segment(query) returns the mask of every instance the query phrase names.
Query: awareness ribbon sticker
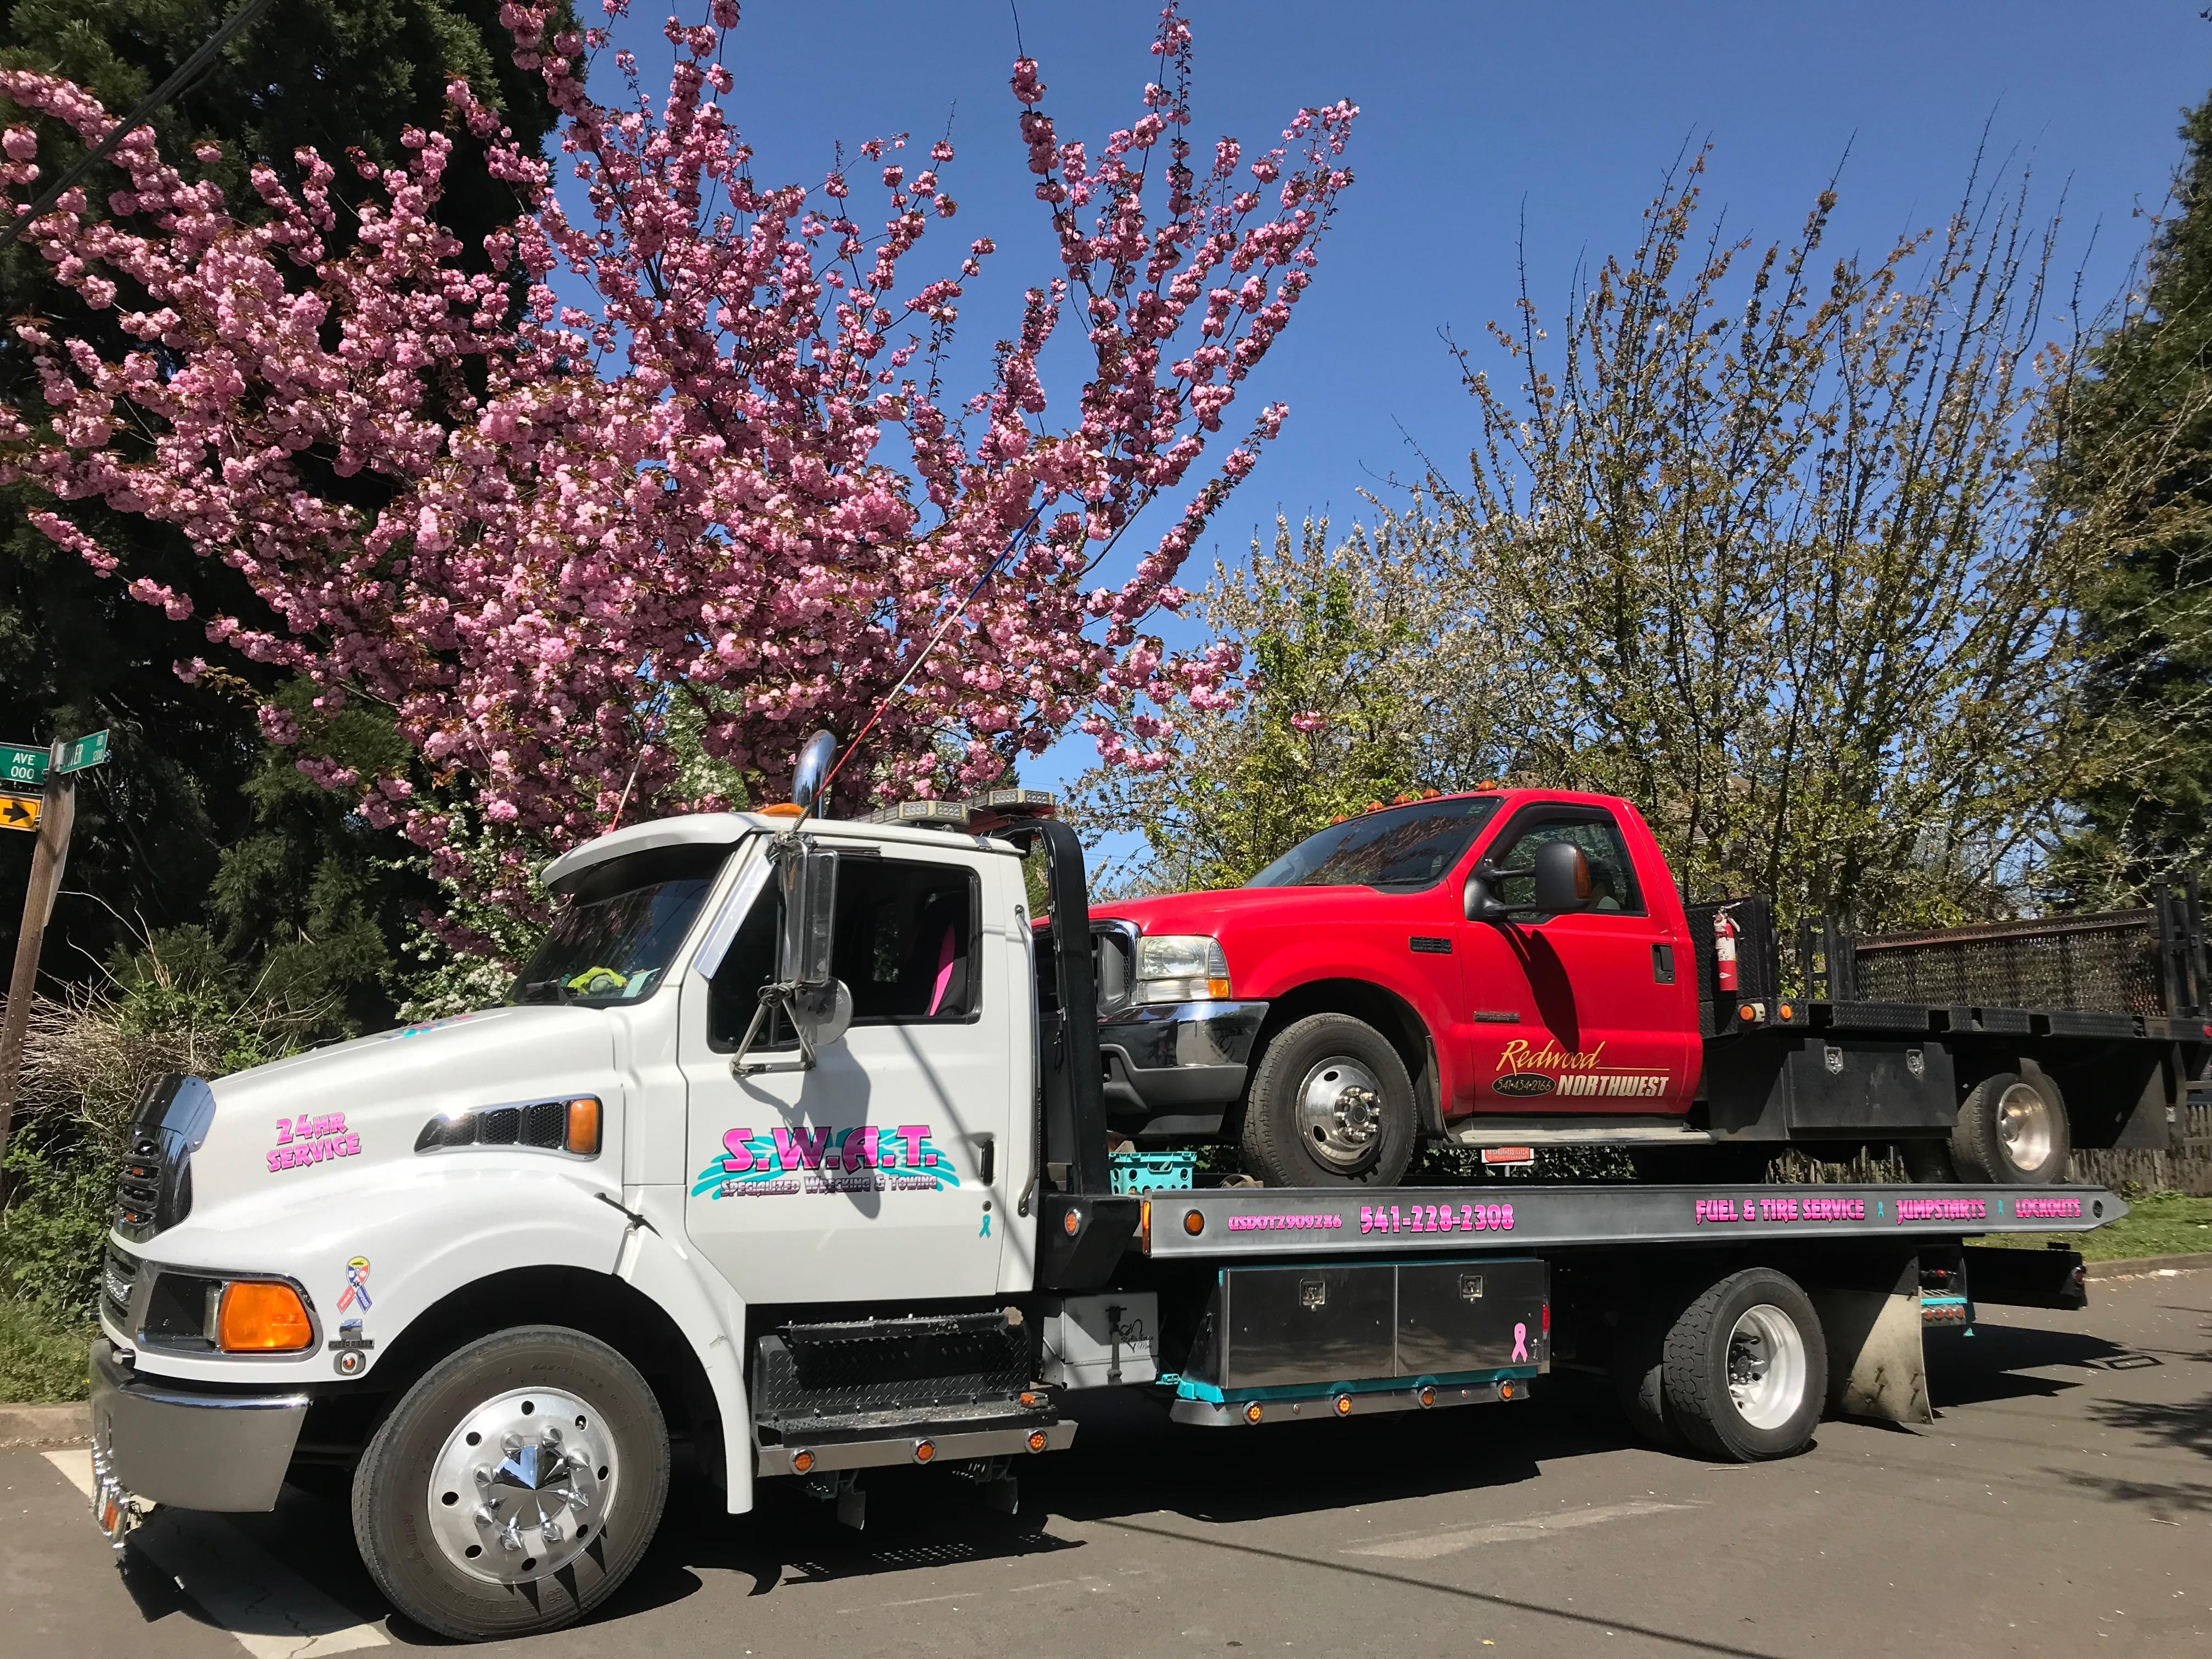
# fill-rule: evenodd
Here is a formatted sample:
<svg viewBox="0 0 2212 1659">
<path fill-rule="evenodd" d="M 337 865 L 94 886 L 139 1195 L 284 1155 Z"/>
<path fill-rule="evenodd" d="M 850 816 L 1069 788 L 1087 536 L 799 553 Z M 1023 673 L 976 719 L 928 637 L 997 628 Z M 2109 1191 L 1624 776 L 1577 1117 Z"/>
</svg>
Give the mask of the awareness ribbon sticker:
<svg viewBox="0 0 2212 1659">
<path fill-rule="evenodd" d="M 349 1260 L 347 1265 L 347 1286 L 339 1297 L 337 1305 L 340 1311 L 347 1311 L 356 1304 L 364 1313 L 373 1305 L 365 1285 L 371 1267 L 368 1258 L 357 1256 Z"/>
<path fill-rule="evenodd" d="M 1525 1362 L 1528 1358 L 1526 1341 L 1527 1329 L 1525 1323 L 1516 1322 L 1514 1327 L 1514 1346 L 1511 1355 L 1511 1360 Z"/>
</svg>

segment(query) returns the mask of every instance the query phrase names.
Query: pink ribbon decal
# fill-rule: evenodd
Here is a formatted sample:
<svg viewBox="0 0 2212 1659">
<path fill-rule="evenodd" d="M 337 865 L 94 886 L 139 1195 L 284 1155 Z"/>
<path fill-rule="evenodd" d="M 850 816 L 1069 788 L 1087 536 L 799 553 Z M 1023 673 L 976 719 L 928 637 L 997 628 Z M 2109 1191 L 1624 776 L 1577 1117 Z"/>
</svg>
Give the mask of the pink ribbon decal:
<svg viewBox="0 0 2212 1659">
<path fill-rule="evenodd" d="M 1525 1362 L 1528 1358 L 1527 1347 L 1527 1328 L 1525 1323 L 1516 1322 L 1514 1327 L 1514 1346 L 1511 1355 L 1512 1361 Z"/>
</svg>

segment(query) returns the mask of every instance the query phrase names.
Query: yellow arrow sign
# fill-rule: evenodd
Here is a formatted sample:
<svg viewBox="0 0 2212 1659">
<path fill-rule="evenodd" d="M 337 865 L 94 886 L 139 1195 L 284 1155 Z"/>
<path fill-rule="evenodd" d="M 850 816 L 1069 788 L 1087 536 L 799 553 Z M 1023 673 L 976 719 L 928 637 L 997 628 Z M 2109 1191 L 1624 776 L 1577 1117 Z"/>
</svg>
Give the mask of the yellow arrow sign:
<svg viewBox="0 0 2212 1659">
<path fill-rule="evenodd" d="M 34 832 L 39 823 L 42 803 L 40 797 L 0 794 L 0 828 Z"/>
</svg>

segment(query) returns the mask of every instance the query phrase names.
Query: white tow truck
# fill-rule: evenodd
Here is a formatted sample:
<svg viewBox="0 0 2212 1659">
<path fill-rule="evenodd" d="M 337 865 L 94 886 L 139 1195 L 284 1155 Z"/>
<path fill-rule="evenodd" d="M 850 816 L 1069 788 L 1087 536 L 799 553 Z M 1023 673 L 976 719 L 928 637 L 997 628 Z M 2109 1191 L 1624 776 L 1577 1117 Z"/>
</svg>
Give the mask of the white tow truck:
<svg viewBox="0 0 2212 1659">
<path fill-rule="evenodd" d="M 678 1450 L 690 1452 L 741 1515 L 765 1480 L 796 1481 L 860 1524 L 862 1471 L 894 1463 L 955 1467 L 1010 1506 L 1019 1463 L 1071 1443 L 1068 1392 L 1108 1386 L 1149 1391 L 1181 1422 L 1238 1428 L 1522 1399 L 1555 1364 L 1606 1367 L 1641 1430 L 1707 1456 L 1753 1461 L 1803 1450 L 1825 1409 L 1925 1420 L 1923 1326 L 1969 1321 L 1968 1273 L 1981 1300 L 2079 1307 L 2086 1296 L 2077 1255 L 1966 1246 L 1984 1232 L 2086 1231 L 2125 1212 L 2112 1194 L 2081 1187 L 1652 1187 L 1498 1179 L 1462 1187 L 1272 1188 L 1163 1179 L 1158 1156 L 1109 1151 L 1082 858 L 1073 834 L 1018 792 L 884 823 L 811 817 L 830 753 L 817 738 L 788 811 L 686 817 L 619 830 L 555 860 L 544 876 L 563 908 L 506 1006 L 341 1044 L 218 1079 L 157 1079 L 136 1115 L 105 1264 L 102 1331 L 93 1349 L 95 1519 L 119 1551 L 146 1503 L 214 1511 L 269 1510 L 286 1480 L 345 1480 L 360 1553 L 392 1605 L 428 1629 L 463 1639 L 514 1636 L 574 1621 L 619 1585 L 653 1537 Z"/>
</svg>

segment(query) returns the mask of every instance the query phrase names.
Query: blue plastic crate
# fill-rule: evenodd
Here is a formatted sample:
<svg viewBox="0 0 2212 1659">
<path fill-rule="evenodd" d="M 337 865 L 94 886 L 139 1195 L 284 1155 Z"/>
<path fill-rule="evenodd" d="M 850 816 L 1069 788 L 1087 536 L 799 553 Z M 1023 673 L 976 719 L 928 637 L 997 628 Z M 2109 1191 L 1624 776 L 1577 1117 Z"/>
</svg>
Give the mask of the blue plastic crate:
<svg viewBox="0 0 2212 1659">
<path fill-rule="evenodd" d="M 1116 1194 L 1130 1194 L 1164 1190 L 1187 1190 L 1194 1184 L 1196 1158 L 1195 1151 L 1115 1152 L 1109 1154 L 1112 1190 Z"/>
</svg>

